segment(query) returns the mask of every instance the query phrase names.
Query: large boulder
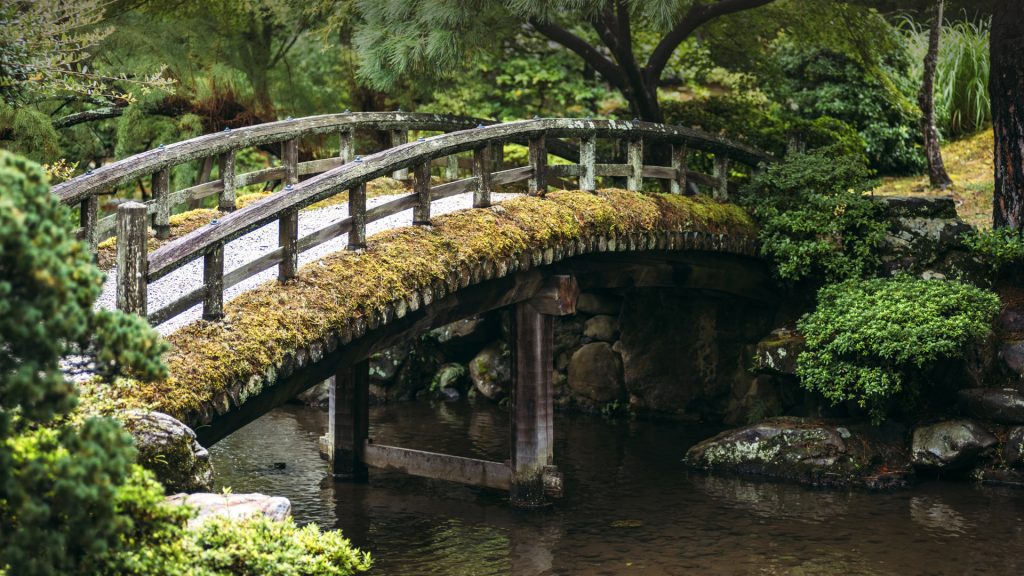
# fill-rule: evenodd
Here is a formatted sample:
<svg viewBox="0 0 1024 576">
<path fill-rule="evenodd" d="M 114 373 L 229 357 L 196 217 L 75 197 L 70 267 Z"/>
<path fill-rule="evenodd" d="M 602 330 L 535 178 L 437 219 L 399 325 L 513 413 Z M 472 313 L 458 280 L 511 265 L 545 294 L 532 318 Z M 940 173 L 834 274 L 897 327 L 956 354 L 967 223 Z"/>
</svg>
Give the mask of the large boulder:
<svg viewBox="0 0 1024 576">
<path fill-rule="evenodd" d="M 428 334 L 436 343 L 438 349 L 445 357 L 462 362 L 468 361 L 480 349 L 499 335 L 499 323 L 494 315 L 478 316 L 460 320 L 432 330 Z"/>
<path fill-rule="evenodd" d="M 614 342 L 618 339 L 619 333 L 619 323 L 617 318 L 609 315 L 599 315 L 593 317 L 586 321 L 583 334 L 587 338 L 598 341 L 609 342 Z"/>
<path fill-rule="evenodd" d="M 620 357 L 607 342 L 592 342 L 583 346 L 572 355 L 568 371 L 568 384 L 571 392 L 575 398 L 582 400 L 584 404 L 601 405 L 622 399 L 624 395 L 623 367 Z"/>
<path fill-rule="evenodd" d="M 158 412 L 130 411 L 123 416 L 123 426 L 133 436 L 138 452 L 138 463 L 155 474 L 168 492 L 190 492 L 210 489 L 212 485 L 213 471 L 208 451 L 197 442 L 195 432 L 183 423 L 169 415 Z"/>
<path fill-rule="evenodd" d="M 1024 424 L 1024 395 L 1014 389 L 988 388 L 971 388 L 958 391 L 961 405 L 970 416 L 984 420 L 990 420 L 1007 424 Z"/>
<path fill-rule="evenodd" d="M 974 463 L 979 454 L 997 443 L 997 439 L 987 430 L 972 420 L 958 419 L 919 427 L 914 430 L 912 444 L 912 461 L 914 465 L 921 468 L 941 470 L 956 470 L 968 467 Z"/>
<path fill-rule="evenodd" d="M 755 366 L 760 370 L 785 375 L 796 375 L 796 358 L 805 346 L 804 338 L 793 330 L 782 328 L 773 331 L 770 335 L 757 343 L 754 362 Z"/>
<path fill-rule="evenodd" d="M 274 521 L 282 521 L 290 516 L 291 508 L 290 502 L 287 498 L 270 496 L 258 493 L 242 494 L 228 494 L 206 493 L 185 494 L 181 493 L 168 497 L 167 501 L 174 505 L 184 505 L 197 509 L 198 515 L 189 521 L 188 526 L 192 528 L 200 526 L 210 518 L 216 516 L 221 516 L 236 520 L 241 520 L 253 517 L 262 516 Z"/>
<path fill-rule="evenodd" d="M 299 403 L 313 407 L 327 407 L 329 403 L 330 389 L 334 379 L 327 379 L 296 395 L 295 400 Z"/>
<path fill-rule="evenodd" d="M 509 346 L 504 341 L 495 341 L 479 352 L 469 363 L 469 369 L 470 377 L 477 392 L 490 400 L 500 400 L 507 396 L 511 383 L 511 354 Z"/>
<path fill-rule="evenodd" d="M 902 444 L 903 430 L 896 424 L 887 424 L 876 427 L 865 424 L 841 425 L 814 419 L 780 417 L 765 420 L 761 423 L 726 431 L 688 449 L 685 460 L 689 465 L 712 472 L 764 476 L 818 486 L 857 486 L 873 489 L 882 489 L 906 485 L 913 474 Z"/>
<path fill-rule="evenodd" d="M 408 345 L 397 345 L 380 351 L 371 355 L 369 359 L 369 372 L 370 380 L 385 385 L 393 381 L 409 355 L 410 350 Z"/>
<path fill-rule="evenodd" d="M 1000 355 L 1006 367 L 1013 376 L 1017 378 L 1024 378 L 1024 341 L 1013 341 L 1002 344 L 1000 351 Z"/>
<path fill-rule="evenodd" d="M 1006 440 L 1003 445 L 1002 452 L 1003 463 L 1007 466 L 1014 467 L 1024 467 L 1024 426 L 1017 426 L 1009 429 L 1007 435 Z"/>
</svg>

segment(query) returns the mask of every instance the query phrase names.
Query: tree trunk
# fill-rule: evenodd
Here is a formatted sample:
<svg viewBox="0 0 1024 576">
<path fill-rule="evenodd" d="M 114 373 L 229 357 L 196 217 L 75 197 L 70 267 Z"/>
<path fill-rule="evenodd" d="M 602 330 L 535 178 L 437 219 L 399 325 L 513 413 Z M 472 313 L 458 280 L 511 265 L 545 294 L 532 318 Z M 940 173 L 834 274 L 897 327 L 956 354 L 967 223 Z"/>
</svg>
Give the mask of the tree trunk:
<svg viewBox="0 0 1024 576">
<path fill-rule="evenodd" d="M 995 143 L 994 150 L 995 180 L 993 214 L 993 223 L 995 227 L 1005 226 L 1019 230 L 1024 229 L 1024 11 L 1017 0 L 997 0 L 993 14 L 990 42 L 991 65 L 990 78 L 990 92 Z"/>
<path fill-rule="evenodd" d="M 939 136 L 935 121 L 935 110 L 934 87 L 943 15 L 944 0 L 938 0 L 935 4 L 935 13 L 930 32 L 928 50 L 924 61 L 923 82 L 918 96 L 918 100 L 922 115 L 921 122 L 925 151 L 928 164 L 928 173 L 931 186 L 945 190 L 951 186 L 952 182 L 945 169 L 941 153 Z"/>
</svg>

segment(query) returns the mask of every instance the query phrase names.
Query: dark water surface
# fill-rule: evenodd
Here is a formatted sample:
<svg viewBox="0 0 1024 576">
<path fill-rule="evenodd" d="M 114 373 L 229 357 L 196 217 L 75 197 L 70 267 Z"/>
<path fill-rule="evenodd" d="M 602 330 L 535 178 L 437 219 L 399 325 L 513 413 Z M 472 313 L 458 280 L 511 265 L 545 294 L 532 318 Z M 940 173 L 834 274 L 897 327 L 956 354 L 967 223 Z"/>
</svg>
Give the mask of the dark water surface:
<svg viewBox="0 0 1024 576">
<path fill-rule="evenodd" d="M 612 422 L 590 416 L 556 416 L 556 463 L 564 473 L 566 498 L 542 512 L 511 510 L 500 493 L 372 470 L 368 486 L 325 481 L 326 465 L 318 456 L 317 439 L 326 428 L 326 412 L 289 406 L 270 413 L 211 448 L 219 484 L 231 486 L 236 493 L 256 491 L 289 497 L 296 520 L 341 528 L 349 538 L 375 555 L 375 574 L 392 575 L 705 574 L 883 575 L 1024 574 L 1024 491 L 957 483 L 929 482 L 907 491 L 884 494 L 829 492 L 733 478 L 713 478 L 686 470 L 680 461 L 687 447 L 709 433 L 676 423 Z M 380 443 L 497 460 L 507 459 L 507 413 L 495 407 L 412 403 L 371 409 L 371 437 Z"/>
</svg>

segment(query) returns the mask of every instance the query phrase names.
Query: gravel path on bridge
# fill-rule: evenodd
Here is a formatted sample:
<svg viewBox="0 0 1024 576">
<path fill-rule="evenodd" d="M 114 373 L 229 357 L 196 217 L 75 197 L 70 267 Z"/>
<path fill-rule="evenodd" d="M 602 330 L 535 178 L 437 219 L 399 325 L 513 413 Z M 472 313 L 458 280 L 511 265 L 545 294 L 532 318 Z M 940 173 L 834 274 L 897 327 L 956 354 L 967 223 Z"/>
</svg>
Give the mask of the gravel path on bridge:
<svg viewBox="0 0 1024 576">
<path fill-rule="evenodd" d="M 199 258 L 153 283 L 148 287 L 148 311 L 156 311 L 202 285 L 203 271 L 203 259 Z M 278 225 L 275 221 L 227 244 L 225 248 L 225 274 L 278 247 Z M 299 237 L 304 236 L 348 216 L 348 203 L 343 203 L 318 209 L 299 211 Z M 344 234 L 299 255 L 300 266 L 319 259 L 331 253 L 346 249 L 348 235 Z M 277 267 L 275 266 L 225 290 L 225 302 L 272 279 L 276 279 Z M 472 207 L 472 192 L 432 202 L 432 217 Z M 413 209 L 367 224 L 367 236 L 384 230 L 411 225 Z M 157 331 L 166 335 L 201 317 L 202 306 L 198 305 L 156 327 Z M 111 269 L 97 304 L 101 308 L 115 308 L 115 288 L 116 269 Z M 367 199 L 368 209 L 404 195 L 400 194 Z M 518 194 L 492 193 L 492 201 L 496 202 L 517 196 Z"/>
</svg>

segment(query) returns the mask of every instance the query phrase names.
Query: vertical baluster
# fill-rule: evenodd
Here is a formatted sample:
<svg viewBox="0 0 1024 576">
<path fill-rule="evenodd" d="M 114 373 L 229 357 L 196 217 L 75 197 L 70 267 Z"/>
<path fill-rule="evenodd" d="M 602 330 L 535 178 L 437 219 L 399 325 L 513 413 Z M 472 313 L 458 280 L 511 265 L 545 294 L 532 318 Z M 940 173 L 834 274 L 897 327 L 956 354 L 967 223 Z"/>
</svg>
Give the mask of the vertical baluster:
<svg viewBox="0 0 1024 576">
<path fill-rule="evenodd" d="M 716 154 L 714 160 L 714 175 L 716 182 L 715 188 L 713 194 L 714 198 L 720 200 L 729 200 L 728 184 L 729 158 L 721 154 Z"/>
<path fill-rule="evenodd" d="M 427 161 L 415 166 L 414 171 L 414 192 L 417 196 L 418 204 L 414 206 L 413 221 L 414 225 L 429 225 L 431 220 L 430 175 L 430 162 Z"/>
<path fill-rule="evenodd" d="M 686 143 L 672 144 L 671 155 L 671 166 L 675 171 L 675 175 L 670 184 L 670 190 L 672 194 L 687 194 L 687 180 L 687 163 L 688 151 Z"/>
<path fill-rule="evenodd" d="M 98 198 L 95 193 L 91 193 L 88 197 L 82 200 L 80 204 L 80 212 L 81 240 L 86 243 L 90 253 L 95 256 L 97 251 L 98 239 Z"/>
<path fill-rule="evenodd" d="M 224 244 L 217 244 L 212 250 L 204 255 L 203 279 L 206 292 L 203 303 L 202 319 L 215 322 L 223 317 L 223 299 L 224 285 L 223 281 L 224 271 Z"/>
<path fill-rule="evenodd" d="M 354 131 L 351 129 L 344 129 L 339 134 L 339 156 L 344 164 L 350 162 L 355 158 L 354 135 Z"/>
<path fill-rule="evenodd" d="M 485 145 L 484 147 L 474 150 L 473 165 L 473 174 L 477 179 L 477 184 L 474 194 L 473 206 L 477 208 L 485 208 L 491 206 L 491 149 L 489 145 Z"/>
<path fill-rule="evenodd" d="M 298 182 L 298 139 L 291 139 L 282 143 L 282 164 L 285 172 L 283 183 L 286 187 L 289 184 L 294 184 Z"/>
<path fill-rule="evenodd" d="M 279 245 L 282 249 L 282 260 L 279 264 L 278 271 L 278 279 L 282 282 L 292 279 L 296 276 L 298 268 L 298 210 L 293 210 L 283 214 L 279 220 Z"/>
<path fill-rule="evenodd" d="M 458 156 L 454 154 L 447 156 L 447 162 L 445 176 L 446 181 L 454 181 L 458 179 Z"/>
<path fill-rule="evenodd" d="M 348 250 L 361 250 L 365 248 L 366 234 L 366 186 L 364 182 L 354 187 L 349 190 L 349 215 L 352 220 L 352 226 L 348 236 Z"/>
<path fill-rule="evenodd" d="M 492 145 L 492 152 L 494 164 L 494 171 L 496 172 L 504 169 L 504 143 L 496 143 Z"/>
<path fill-rule="evenodd" d="M 408 143 L 408 131 L 404 129 L 400 129 L 391 131 L 391 146 L 394 147 Z M 393 172 L 393 178 L 397 180 L 404 181 L 409 177 L 407 168 L 403 168 Z"/>
<path fill-rule="evenodd" d="M 219 167 L 223 188 L 218 198 L 218 210 L 225 212 L 230 212 L 235 210 L 236 195 L 235 186 L 235 162 L 236 150 L 229 150 L 221 155 L 219 161 Z"/>
<path fill-rule="evenodd" d="M 542 133 L 538 135 L 530 137 L 528 143 L 529 150 L 528 155 L 530 164 L 533 169 L 532 175 L 528 182 L 528 189 L 530 194 L 543 196 L 546 192 L 547 184 L 547 156 L 545 140 L 545 134 Z"/>
<path fill-rule="evenodd" d="M 596 190 L 596 172 L 595 168 L 596 160 L 596 134 L 590 133 L 580 138 L 579 188 L 581 191 L 592 192 Z"/>
<path fill-rule="evenodd" d="M 627 189 L 631 191 L 640 191 L 642 187 L 643 149 L 643 140 L 640 138 L 631 138 L 628 143 L 627 148 L 627 164 L 629 168 L 629 174 L 627 178 Z"/>
<path fill-rule="evenodd" d="M 117 231 L 117 279 L 116 302 L 117 309 L 129 313 L 147 316 L 147 242 L 148 238 L 147 219 L 147 208 L 145 204 L 132 201 L 118 206 L 116 221 Z"/>
<path fill-rule="evenodd" d="M 153 226 L 156 238 L 161 239 L 167 239 L 170 234 L 169 215 L 170 217 L 169 190 L 169 168 L 165 168 L 152 175 L 151 185 L 155 210 L 153 217 Z"/>
</svg>

